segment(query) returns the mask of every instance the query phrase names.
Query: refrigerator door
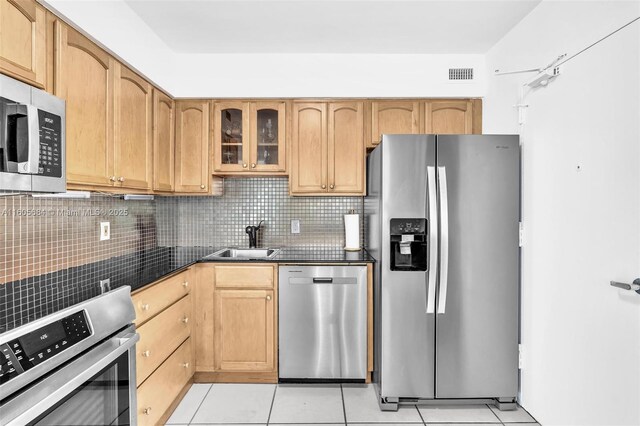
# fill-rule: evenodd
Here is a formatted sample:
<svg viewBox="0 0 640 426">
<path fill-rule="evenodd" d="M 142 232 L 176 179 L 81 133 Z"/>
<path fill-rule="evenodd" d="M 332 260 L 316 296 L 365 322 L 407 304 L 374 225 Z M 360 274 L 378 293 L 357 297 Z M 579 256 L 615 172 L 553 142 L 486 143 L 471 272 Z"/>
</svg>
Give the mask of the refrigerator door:
<svg viewBox="0 0 640 426">
<path fill-rule="evenodd" d="M 440 236 L 440 276 L 436 322 L 436 398 L 470 398 L 515 397 L 517 393 L 518 373 L 518 323 L 520 180 L 520 152 L 518 136 L 447 135 L 437 137 L 439 199 L 441 229 Z"/>
<path fill-rule="evenodd" d="M 428 285 L 436 286 L 428 281 L 428 270 L 391 270 L 391 219 L 429 219 L 428 204 L 428 167 L 435 168 L 435 136 L 417 135 L 384 135 L 381 145 L 381 218 L 381 242 L 379 255 L 380 271 L 380 297 L 376 312 L 376 327 L 380 333 L 380 392 L 382 398 L 413 397 L 434 398 L 435 332 L 435 312 L 427 314 Z M 427 269 L 437 265 L 427 265 Z"/>
</svg>

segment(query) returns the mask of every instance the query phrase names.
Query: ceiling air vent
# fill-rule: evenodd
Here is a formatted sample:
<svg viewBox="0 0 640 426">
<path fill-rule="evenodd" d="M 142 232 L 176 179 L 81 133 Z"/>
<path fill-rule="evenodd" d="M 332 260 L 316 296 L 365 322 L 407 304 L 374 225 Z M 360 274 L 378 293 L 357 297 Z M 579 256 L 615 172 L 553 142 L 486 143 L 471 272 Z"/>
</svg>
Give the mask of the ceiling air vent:
<svg viewBox="0 0 640 426">
<path fill-rule="evenodd" d="M 473 68 L 449 68 L 449 81 L 464 81 L 473 80 Z"/>
</svg>

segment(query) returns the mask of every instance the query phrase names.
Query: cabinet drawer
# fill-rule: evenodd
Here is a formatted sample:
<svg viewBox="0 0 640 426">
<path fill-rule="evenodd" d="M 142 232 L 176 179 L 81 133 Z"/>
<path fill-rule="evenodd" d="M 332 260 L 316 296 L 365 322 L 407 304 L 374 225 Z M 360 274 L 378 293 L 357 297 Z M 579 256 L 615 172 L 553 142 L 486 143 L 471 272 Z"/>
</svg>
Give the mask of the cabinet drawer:
<svg viewBox="0 0 640 426">
<path fill-rule="evenodd" d="M 215 288 L 260 288 L 271 289 L 274 285 L 274 267 L 271 265 L 223 265 L 215 267 Z"/>
<path fill-rule="evenodd" d="M 192 314 L 192 302 L 191 295 L 188 295 L 147 322 L 137 330 L 140 335 L 140 340 L 136 346 L 136 377 L 138 386 L 191 334 Z"/>
<path fill-rule="evenodd" d="M 133 295 L 132 298 L 134 303 L 136 314 L 135 324 L 139 326 L 190 292 L 192 286 L 190 284 L 190 269 L 151 286 Z"/>
<path fill-rule="evenodd" d="M 137 396 L 138 400 L 137 417 L 138 425 L 156 425 L 160 419 L 193 375 L 193 359 L 191 343 L 190 337 L 139 387 Z"/>
</svg>

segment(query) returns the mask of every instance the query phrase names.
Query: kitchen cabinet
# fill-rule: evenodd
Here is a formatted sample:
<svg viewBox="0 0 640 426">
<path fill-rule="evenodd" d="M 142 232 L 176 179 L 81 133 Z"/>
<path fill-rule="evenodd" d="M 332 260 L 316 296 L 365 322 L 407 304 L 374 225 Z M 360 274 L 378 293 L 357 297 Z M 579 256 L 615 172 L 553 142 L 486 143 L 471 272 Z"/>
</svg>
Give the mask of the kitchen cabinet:
<svg viewBox="0 0 640 426">
<path fill-rule="evenodd" d="M 216 264 L 198 264 L 197 275 L 195 308 L 196 316 L 196 381 L 257 382 L 277 382 L 277 267 L 273 264 Z"/>
<path fill-rule="evenodd" d="M 150 190 L 152 186 L 153 111 L 153 88 L 149 83 L 120 63 L 116 63 L 115 69 L 114 100 L 115 111 L 114 116 L 114 170 L 115 186 L 123 188 Z"/>
<path fill-rule="evenodd" d="M 174 155 L 175 145 L 174 131 L 175 103 L 169 96 L 154 88 L 153 95 L 153 186 L 154 191 L 159 191 L 170 192 L 174 190 L 174 175 L 175 159 Z"/>
<path fill-rule="evenodd" d="M 0 72 L 40 88 L 45 88 L 47 68 L 46 35 L 46 10 L 34 0 L 0 0 Z"/>
<path fill-rule="evenodd" d="M 365 151 L 363 135 L 363 102 L 322 103 L 294 103 L 291 145 L 290 190 L 291 195 L 364 195 L 364 165 Z"/>
<path fill-rule="evenodd" d="M 164 424 L 189 388 L 194 373 L 195 363 L 193 345 L 192 319 L 194 304 L 191 284 L 193 269 L 189 269 L 153 283 L 142 289 L 133 292 L 132 297 L 136 314 L 135 322 L 140 339 L 136 346 L 136 372 L 138 408 L 138 424 L 143 425 Z"/>
<path fill-rule="evenodd" d="M 286 103 L 277 101 L 246 102 L 236 101 L 214 103 L 213 118 L 214 172 L 220 174 L 243 174 L 247 173 L 276 174 L 281 174 L 286 171 L 285 151 L 286 143 Z"/>
<path fill-rule="evenodd" d="M 420 102 L 416 101 L 385 100 L 383 101 L 371 101 L 371 140 L 366 143 L 370 147 L 374 147 L 380 143 L 380 136 L 383 134 L 417 134 L 421 132 L 420 125 Z"/>
<path fill-rule="evenodd" d="M 114 143 L 113 132 L 114 126 L 113 101 L 114 72 L 116 64 L 113 58 L 76 31 L 56 20 L 57 54 L 54 73 L 56 77 L 55 94 L 66 101 L 66 148 L 67 182 L 68 186 L 83 185 L 110 187 L 115 183 L 113 151 Z"/>
<path fill-rule="evenodd" d="M 473 133 L 474 117 L 472 100 L 464 99 L 458 100 L 430 100 L 425 103 L 425 133 L 430 134 L 469 134 Z"/>
<path fill-rule="evenodd" d="M 183 101 L 176 101 L 176 112 L 175 169 L 175 191 L 182 193 L 209 193 L 211 177 L 209 170 L 209 101 L 203 100 L 195 100 Z"/>
</svg>

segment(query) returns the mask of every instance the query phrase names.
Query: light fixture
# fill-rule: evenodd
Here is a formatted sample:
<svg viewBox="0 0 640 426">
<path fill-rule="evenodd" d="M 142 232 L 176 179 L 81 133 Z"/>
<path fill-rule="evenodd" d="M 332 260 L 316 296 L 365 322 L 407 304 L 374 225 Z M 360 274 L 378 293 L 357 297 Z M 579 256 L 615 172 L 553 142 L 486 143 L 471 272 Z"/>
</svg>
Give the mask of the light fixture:
<svg viewBox="0 0 640 426">
<path fill-rule="evenodd" d="M 137 201 L 154 200 L 154 196 L 153 195 L 141 194 L 125 194 L 123 198 L 127 201 Z"/>
<path fill-rule="evenodd" d="M 61 193 L 37 194 L 30 194 L 34 198 L 53 198 L 74 199 L 90 199 L 90 191 L 68 191 Z"/>
</svg>

